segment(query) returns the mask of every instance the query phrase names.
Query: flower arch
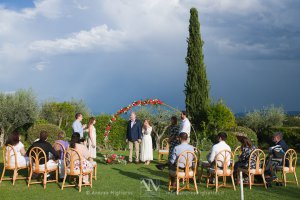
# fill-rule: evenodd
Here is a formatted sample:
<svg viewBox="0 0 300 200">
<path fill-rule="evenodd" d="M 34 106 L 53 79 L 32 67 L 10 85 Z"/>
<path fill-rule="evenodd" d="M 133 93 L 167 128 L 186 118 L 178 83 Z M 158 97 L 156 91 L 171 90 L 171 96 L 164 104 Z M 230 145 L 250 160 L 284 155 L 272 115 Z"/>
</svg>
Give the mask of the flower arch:
<svg viewBox="0 0 300 200">
<path fill-rule="evenodd" d="M 112 124 L 116 121 L 119 116 L 120 115 L 126 113 L 134 107 L 139 106 L 143 106 L 154 105 L 152 106 L 160 105 L 164 105 L 171 108 L 175 110 L 178 110 L 166 104 L 162 101 L 158 99 L 147 99 L 145 100 L 139 100 L 135 101 L 127 106 L 119 110 L 113 115 L 112 116 L 108 123 L 107 123 L 104 134 L 104 140 L 107 140 L 111 129 Z"/>
</svg>

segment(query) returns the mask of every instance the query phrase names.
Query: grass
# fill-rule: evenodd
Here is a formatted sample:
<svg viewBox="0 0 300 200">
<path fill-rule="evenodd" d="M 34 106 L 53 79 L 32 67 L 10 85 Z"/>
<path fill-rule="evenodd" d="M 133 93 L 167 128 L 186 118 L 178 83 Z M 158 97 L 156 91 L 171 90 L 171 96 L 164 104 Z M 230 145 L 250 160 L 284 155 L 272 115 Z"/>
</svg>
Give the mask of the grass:
<svg viewBox="0 0 300 200">
<path fill-rule="evenodd" d="M 93 188 L 88 187 L 84 187 L 81 193 L 78 192 L 77 188 L 66 188 L 62 191 L 60 188 L 61 182 L 58 186 L 56 183 L 48 183 L 45 191 L 41 185 L 32 185 L 28 189 L 25 180 L 18 180 L 14 187 L 10 181 L 5 181 L 0 184 L 0 199 L 40 199 L 57 199 L 57 198 L 66 200 L 71 199 L 115 199 L 131 199 L 182 199 L 186 200 L 193 199 L 203 199 L 210 200 L 214 199 L 231 200 L 236 200 L 240 199 L 240 190 L 238 186 L 236 191 L 230 188 L 220 188 L 219 192 L 216 194 L 214 188 L 206 188 L 204 183 L 198 184 L 199 190 L 198 196 L 194 191 L 180 192 L 178 196 L 173 192 L 168 192 L 167 184 L 168 170 L 159 171 L 155 168 L 156 160 L 148 166 L 141 164 L 127 164 L 129 165 L 117 164 L 108 165 L 102 162 L 103 157 L 99 152 L 98 157 L 98 180 L 93 182 Z M 300 195 L 300 188 L 293 184 L 289 184 L 287 187 L 273 186 L 272 188 L 266 189 L 262 186 L 253 186 L 252 190 L 245 186 L 245 200 L 250 199 L 291 200 L 299 199 Z M 158 192 L 154 193 L 154 197 L 144 197 L 144 192 L 145 190 L 140 183 L 142 178 L 148 178 L 158 180 L 160 187 Z M 1 154 L 0 159 L 0 169 L 2 174 L 3 163 Z M 297 171 L 299 181 L 300 179 L 300 167 Z M 127 155 L 127 152 L 115 152 L 120 154 Z"/>
</svg>

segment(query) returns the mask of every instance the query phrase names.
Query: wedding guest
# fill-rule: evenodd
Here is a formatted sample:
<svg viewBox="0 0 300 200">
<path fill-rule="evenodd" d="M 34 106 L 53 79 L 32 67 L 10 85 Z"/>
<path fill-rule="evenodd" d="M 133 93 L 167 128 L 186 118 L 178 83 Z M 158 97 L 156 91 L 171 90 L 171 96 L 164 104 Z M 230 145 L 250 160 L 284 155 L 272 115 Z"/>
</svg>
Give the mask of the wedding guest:
<svg viewBox="0 0 300 200">
<path fill-rule="evenodd" d="M 271 187 L 271 183 L 272 181 L 277 179 L 276 174 L 276 170 L 275 172 L 276 167 L 283 165 L 283 158 L 285 154 L 285 153 L 289 148 L 285 141 L 283 139 L 283 135 L 281 132 L 277 132 L 273 134 L 272 139 L 272 140 L 275 144 L 275 146 L 270 147 L 269 150 L 269 154 L 266 159 L 266 165 L 265 172 L 267 184 L 268 187 Z M 288 163 L 287 161 L 286 164 L 287 166 L 284 167 L 288 167 Z"/>
<path fill-rule="evenodd" d="M 93 169 L 93 164 L 88 159 L 90 158 L 90 154 L 86 146 L 82 144 L 81 143 L 80 138 L 80 134 L 78 133 L 74 133 L 72 136 L 70 143 L 70 147 L 78 151 L 78 152 L 82 158 L 82 164 L 81 162 L 84 171 L 94 170 Z M 80 170 L 80 165 L 79 158 L 76 158 L 76 154 L 75 157 L 75 161 L 74 166 L 75 170 Z M 86 175 L 84 176 L 83 177 L 83 183 L 85 184 L 89 184 L 89 177 L 90 176 Z"/>
<path fill-rule="evenodd" d="M 217 136 L 218 143 L 213 146 L 211 150 L 207 156 L 207 158 L 209 166 L 213 166 L 215 161 L 215 156 L 220 152 L 223 150 L 227 150 L 231 152 L 231 149 L 229 145 L 227 143 L 226 145 L 227 134 L 224 132 L 220 132 Z M 224 161 L 224 157 L 222 156 L 221 156 L 218 158 L 220 162 L 217 163 L 218 167 L 223 167 L 223 162 L 221 161 Z M 230 164 L 231 163 L 228 163 L 228 167 Z M 230 158 L 230 155 L 229 156 Z"/>
<path fill-rule="evenodd" d="M 73 123 L 72 125 L 73 131 L 73 133 L 78 132 L 80 135 L 81 140 L 83 137 L 84 139 L 84 133 L 86 126 L 86 124 L 82 125 L 83 115 L 80 113 L 76 113 L 75 118 L 76 119 Z"/>
<path fill-rule="evenodd" d="M 181 143 L 179 139 L 179 126 L 177 124 L 177 118 L 176 116 L 172 116 L 171 119 L 171 124 L 169 128 L 169 135 L 168 133 L 169 141 L 168 139 L 169 147 L 169 152 L 168 159 L 167 163 L 163 164 L 157 164 L 156 167 L 160 170 L 162 170 L 169 165 L 172 154 L 174 148 Z"/>
<path fill-rule="evenodd" d="M 96 121 L 97 120 L 93 117 L 92 116 L 89 120 L 88 127 L 88 131 L 89 135 L 88 140 L 88 148 L 90 155 L 91 158 L 94 159 L 97 157 L 96 152 L 96 129 L 94 125 L 95 125 Z"/>
<path fill-rule="evenodd" d="M 146 165 L 149 165 L 151 160 L 153 160 L 153 153 L 152 142 L 151 131 L 152 133 L 152 128 L 150 124 L 149 120 L 146 119 L 144 122 L 144 124 L 142 130 L 143 138 L 142 136 L 141 149 L 141 155 L 140 159 L 143 163 L 144 161 Z"/>
<path fill-rule="evenodd" d="M 138 165 L 139 161 L 139 145 L 141 141 L 142 135 L 142 126 L 140 120 L 136 119 L 136 115 L 133 111 L 130 116 L 130 120 L 128 121 L 126 138 L 126 142 L 130 143 L 129 144 L 129 151 L 130 149 L 129 156 L 129 163 L 132 163 L 132 159 L 133 147 L 134 145 L 135 150 L 136 162 Z"/>
<path fill-rule="evenodd" d="M 54 147 L 56 151 L 60 152 L 60 157 L 58 161 L 59 170 L 59 174 L 61 180 L 62 178 L 63 180 L 65 171 L 64 166 L 64 153 L 65 153 L 63 149 L 62 150 L 61 146 L 60 146 L 58 145 Z M 65 150 L 67 150 L 69 146 L 69 142 L 67 141 L 65 141 L 65 133 L 61 131 L 61 132 L 58 133 L 58 140 L 54 141 L 61 144 L 62 144 L 62 146 L 63 146 Z"/>
<path fill-rule="evenodd" d="M 239 157 L 237 162 L 235 162 L 234 167 L 234 177 L 237 178 L 237 175 L 238 169 L 242 168 L 243 169 L 248 169 L 249 165 L 249 159 L 250 155 L 256 148 L 252 143 L 250 139 L 244 134 L 242 133 L 238 133 L 237 136 L 238 141 L 241 143 L 241 153 Z M 250 169 L 255 169 L 256 159 L 256 158 L 254 155 L 253 157 L 250 164 Z M 238 179 L 237 181 L 239 181 Z"/>
<path fill-rule="evenodd" d="M 187 119 L 187 115 L 186 111 L 182 111 L 181 114 L 181 121 L 182 119 L 181 124 L 179 129 L 179 133 L 184 132 L 188 134 L 188 143 L 190 143 L 190 136 L 191 128 L 191 124 L 188 118 Z"/>
<path fill-rule="evenodd" d="M 18 167 L 23 166 L 28 166 L 29 162 L 29 161 L 28 157 L 25 156 L 26 154 L 23 143 L 20 140 L 20 136 L 19 132 L 15 131 L 9 135 L 5 145 L 9 145 L 13 146 L 16 152 L 16 155 L 15 155 L 17 158 Z M 13 156 L 12 156 L 14 153 L 12 149 L 8 147 L 6 147 L 8 151 L 7 152 L 6 156 L 6 160 L 8 160 L 7 156 L 11 156 L 10 160 L 10 164 L 9 162 L 8 165 L 13 166 L 15 166 L 15 160 Z"/>
<path fill-rule="evenodd" d="M 48 168 L 50 168 L 58 165 L 57 164 L 54 160 L 58 160 L 60 157 L 59 153 L 55 150 L 49 142 L 47 142 L 48 137 L 48 133 L 45 131 L 41 131 L 40 133 L 40 137 L 38 141 L 34 142 L 29 148 L 26 153 L 26 155 L 30 157 L 29 152 L 30 154 L 30 150 L 34 147 L 39 147 L 45 152 L 47 160 L 47 164 Z M 45 159 L 43 158 L 41 159 L 40 160 L 40 165 L 45 164 Z M 50 156 L 51 153 L 54 159 L 53 161 L 51 157 Z M 43 154 L 40 154 L 40 158 L 42 155 Z"/>
<path fill-rule="evenodd" d="M 189 151 L 194 152 L 195 147 L 191 146 L 193 145 L 188 144 L 188 134 L 183 132 L 182 131 L 179 135 L 180 140 L 181 144 L 175 147 L 171 154 L 171 156 L 169 168 L 169 175 L 171 179 L 171 185 L 174 186 L 175 186 L 176 182 L 175 183 L 176 174 L 177 162 L 180 154 L 184 152 L 185 151 Z M 186 163 L 186 159 L 182 157 L 180 161 L 179 169 L 184 172 Z M 193 157 L 189 157 L 190 163 L 189 161 L 190 166 L 188 167 L 192 168 L 192 163 Z"/>
</svg>

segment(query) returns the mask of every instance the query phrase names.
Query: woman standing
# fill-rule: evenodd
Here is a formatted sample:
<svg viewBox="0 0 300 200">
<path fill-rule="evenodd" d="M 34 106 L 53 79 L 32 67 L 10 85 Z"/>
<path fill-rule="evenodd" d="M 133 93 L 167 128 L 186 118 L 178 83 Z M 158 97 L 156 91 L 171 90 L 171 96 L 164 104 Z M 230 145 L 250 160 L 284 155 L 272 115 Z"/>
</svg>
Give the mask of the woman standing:
<svg viewBox="0 0 300 200">
<path fill-rule="evenodd" d="M 89 137 L 88 140 L 88 149 L 90 153 L 90 157 L 94 159 L 95 158 L 97 157 L 96 152 L 96 130 L 94 126 L 95 122 L 96 124 L 96 119 L 93 117 L 91 117 L 89 121 L 88 128 Z"/>
<path fill-rule="evenodd" d="M 170 160 L 172 155 L 173 150 L 176 146 L 180 144 L 180 142 L 178 138 L 179 136 L 179 127 L 177 123 L 177 118 L 176 116 L 172 116 L 171 119 L 171 124 L 169 130 L 169 140 L 168 142 L 170 146 L 169 147 L 169 155 L 168 160 Z"/>
<path fill-rule="evenodd" d="M 145 120 L 144 123 L 142 130 L 143 136 L 141 146 L 141 156 L 140 160 L 144 162 L 145 162 L 146 165 L 149 165 L 151 160 L 153 160 L 153 155 L 152 138 L 151 136 L 152 128 L 150 125 L 150 124 L 149 120 Z"/>
</svg>

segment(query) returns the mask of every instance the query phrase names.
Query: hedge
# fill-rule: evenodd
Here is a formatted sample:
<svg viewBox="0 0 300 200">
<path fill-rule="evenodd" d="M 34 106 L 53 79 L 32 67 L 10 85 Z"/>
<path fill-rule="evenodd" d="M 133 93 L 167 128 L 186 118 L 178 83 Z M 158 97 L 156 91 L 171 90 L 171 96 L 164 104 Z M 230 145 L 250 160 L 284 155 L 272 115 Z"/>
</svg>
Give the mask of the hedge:
<svg viewBox="0 0 300 200">
<path fill-rule="evenodd" d="M 31 143 L 33 143 L 37 138 L 38 140 L 41 131 L 45 131 L 48 132 L 48 139 L 47 141 L 52 144 L 56 139 L 57 141 L 58 133 L 63 132 L 65 132 L 57 126 L 52 124 L 36 124 L 29 128 L 27 135 L 27 140 Z"/>
<path fill-rule="evenodd" d="M 227 141 L 226 141 L 229 146 L 234 150 L 236 147 L 241 145 L 239 141 L 237 140 L 236 133 L 242 133 L 246 134 L 248 138 L 252 141 L 252 144 L 256 146 L 258 145 L 258 141 L 256 133 L 251 129 L 246 127 L 238 126 L 235 127 L 229 130 L 225 131 L 227 134 Z"/>
<path fill-rule="evenodd" d="M 117 118 L 117 120 L 112 124 L 110 132 L 108 137 L 109 141 L 109 145 L 114 149 L 125 149 L 127 144 L 126 143 L 126 136 L 127 120 L 126 120 L 122 118 Z M 104 133 L 107 122 L 108 123 L 112 116 L 108 115 L 101 115 L 96 117 L 96 122 L 95 126 L 97 133 L 97 139 L 98 145 L 104 145 Z"/>
<path fill-rule="evenodd" d="M 259 136 L 260 142 L 266 148 L 270 146 L 273 146 L 274 144 L 272 141 L 272 135 L 276 132 L 282 132 L 283 134 L 283 138 L 287 144 L 290 148 L 295 148 L 299 150 L 300 142 L 300 127 L 272 127 L 274 128 L 270 128 L 270 130 L 264 132 Z"/>
</svg>

